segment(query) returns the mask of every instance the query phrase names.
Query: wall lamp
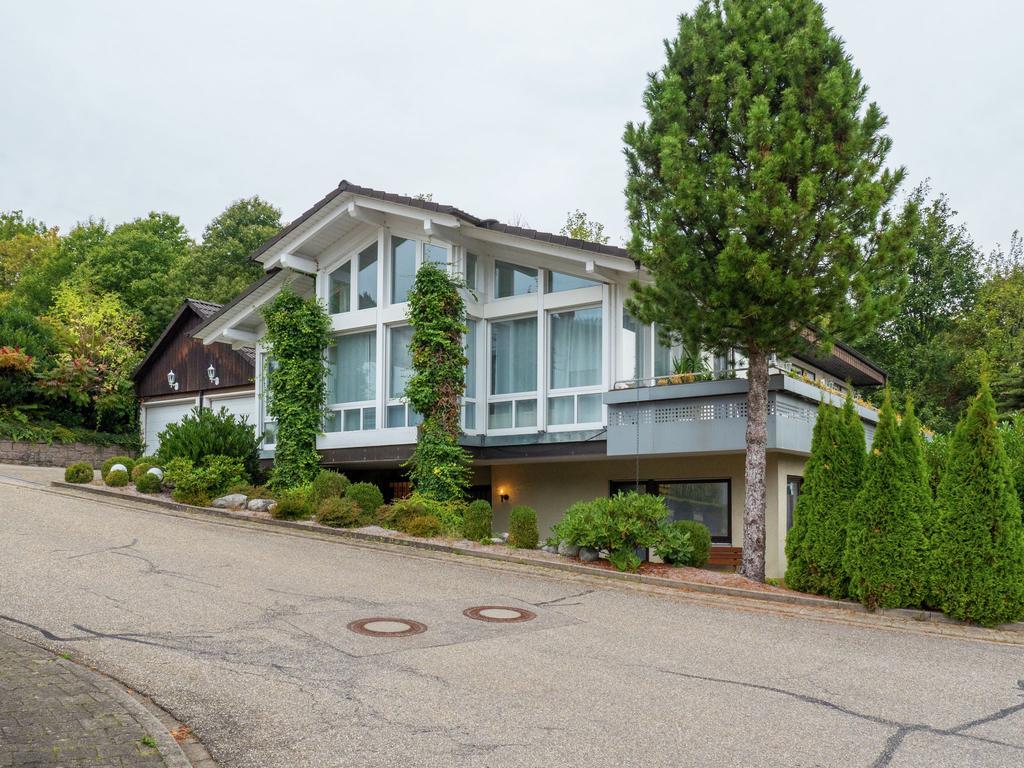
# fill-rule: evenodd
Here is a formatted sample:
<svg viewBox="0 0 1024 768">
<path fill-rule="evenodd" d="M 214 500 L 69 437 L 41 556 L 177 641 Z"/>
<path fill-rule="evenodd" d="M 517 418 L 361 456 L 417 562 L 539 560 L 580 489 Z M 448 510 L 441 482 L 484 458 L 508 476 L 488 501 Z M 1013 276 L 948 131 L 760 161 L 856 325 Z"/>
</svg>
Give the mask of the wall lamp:
<svg viewBox="0 0 1024 768">
<path fill-rule="evenodd" d="M 210 382 L 216 386 L 219 386 L 219 378 L 216 374 L 216 369 L 212 363 L 207 370 L 207 374 Z"/>
<path fill-rule="evenodd" d="M 180 389 L 180 384 L 176 380 L 176 376 L 173 370 L 170 370 L 167 374 L 167 381 L 168 385 L 171 389 L 176 391 Z"/>
<path fill-rule="evenodd" d="M 505 503 L 509 501 L 509 495 L 506 488 L 499 488 L 498 490 L 499 498 L 501 502 Z"/>
</svg>

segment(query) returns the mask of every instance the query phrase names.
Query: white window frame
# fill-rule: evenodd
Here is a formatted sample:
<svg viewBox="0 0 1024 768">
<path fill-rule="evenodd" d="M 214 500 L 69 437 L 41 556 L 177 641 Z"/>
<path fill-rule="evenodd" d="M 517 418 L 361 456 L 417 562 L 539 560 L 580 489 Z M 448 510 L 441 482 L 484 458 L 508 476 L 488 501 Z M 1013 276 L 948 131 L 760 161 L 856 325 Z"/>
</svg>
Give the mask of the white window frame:
<svg viewBox="0 0 1024 768">
<path fill-rule="evenodd" d="M 597 309 L 601 311 L 602 340 L 601 345 L 600 380 L 597 384 L 580 387 L 547 388 L 544 399 L 545 417 L 548 432 L 565 431 L 599 428 L 603 427 L 605 418 L 603 404 L 599 412 L 599 421 L 583 422 L 578 421 L 579 395 L 602 395 L 606 388 L 607 352 L 606 347 L 607 327 L 607 311 L 605 303 L 590 303 L 575 306 L 546 310 L 544 319 L 547 330 L 545 335 L 548 347 L 545 351 L 545 364 L 548 368 L 546 378 L 550 382 L 553 349 L 550 348 L 552 337 L 551 329 L 552 317 L 555 313 L 573 312 L 590 309 Z M 555 425 L 550 422 L 549 404 L 551 399 L 573 396 L 573 422 Z M 560 291 L 554 293 L 568 293 Z"/>
<path fill-rule="evenodd" d="M 393 301 L 394 285 L 392 245 L 391 241 L 394 236 L 415 243 L 415 275 L 424 263 L 424 244 L 429 244 L 445 248 L 448 253 L 448 259 L 446 263 L 446 272 L 452 274 L 459 268 L 454 244 L 432 237 L 424 238 L 422 234 L 418 234 L 405 230 L 387 228 L 384 240 L 386 258 L 385 283 L 387 302 L 387 306 L 402 307 L 407 305 L 408 301 Z"/>
<path fill-rule="evenodd" d="M 375 358 L 376 368 L 374 380 L 375 398 L 370 400 L 328 403 L 324 408 L 329 413 L 339 413 L 339 430 L 327 431 L 325 425 L 324 434 L 331 435 L 360 432 L 375 431 L 380 428 L 381 418 L 379 403 L 381 399 L 380 388 L 380 338 L 381 334 L 377 325 L 372 327 L 352 329 L 346 332 L 333 335 L 331 347 L 335 347 L 341 337 L 346 336 L 373 334 L 376 351 Z M 360 409 L 360 430 L 346 430 L 344 421 L 346 412 L 352 411 Z M 374 414 L 375 426 L 367 428 L 365 424 L 368 410 L 372 410 Z M 325 415 L 325 422 L 329 416 Z"/>
<path fill-rule="evenodd" d="M 536 311 L 493 318 L 485 324 L 486 334 L 485 344 L 486 386 L 485 406 L 483 415 L 486 433 L 499 435 L 514 434 L 529 434 L 544 430 L 544 401 L 542 396 L 544 389 L 544 362 L 545 350 L 542 344 L 544 333 L 542 320 Z M 493 383 L 492 359 L 493 347 L 492 326 L 495 324 L 529 318 L 535 318 L 538 336 L 536 368 L 536 389 L 529 391 L 496 395 L 491 390 Z M 490 427 L 490 404 L 512 402 L 512 427 Z M 536 409 L 536 425 L 521 427 L 515 426 L 518 407 L 517 401 L 534 400 Z"/>
<path fill-rule="evenodd" d="M 345 322 L 342 318 L 350 318 L 355 317 L 362 313 L 373 313 L 381 307 L 382 266 L 380 253 L 382 247 L 379 229 L 377 235 L 360 240 L 355 247 L 346 249 L 342 257 L 334 261 L 320 272 L 321 279 L 316 293 L 327 308 L 333 323 Z M 358 257 L 362 252 L 375 243 L 378 251 L 377 266 L 377 291 L 376 306 L 360 309 L 358 305 L 358 278 L 359 270 Z M 330 291 L 331 285 L 330 274 L 348 263 L 351 277 L 350 290 L 349 310 L 341 313 L 330 313 Z"/>
</svg>

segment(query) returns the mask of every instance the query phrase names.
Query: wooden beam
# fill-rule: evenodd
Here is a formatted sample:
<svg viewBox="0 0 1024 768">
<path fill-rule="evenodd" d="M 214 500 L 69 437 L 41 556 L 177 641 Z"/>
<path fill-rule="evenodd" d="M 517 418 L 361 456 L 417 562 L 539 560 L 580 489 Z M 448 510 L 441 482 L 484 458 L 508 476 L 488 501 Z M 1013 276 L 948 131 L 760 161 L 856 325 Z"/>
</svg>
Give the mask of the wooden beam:
<svg viewBox="0 0 1024 768">
<path fill-rule="evenodd" d="M 345 210 L 348 215 L 354 220 L 374 226 L 380 227 L 385 225 L 385 217 L 383 213 L 368 208 L 360 203 L 353 200 L 348 203 Z"/>
</svg>

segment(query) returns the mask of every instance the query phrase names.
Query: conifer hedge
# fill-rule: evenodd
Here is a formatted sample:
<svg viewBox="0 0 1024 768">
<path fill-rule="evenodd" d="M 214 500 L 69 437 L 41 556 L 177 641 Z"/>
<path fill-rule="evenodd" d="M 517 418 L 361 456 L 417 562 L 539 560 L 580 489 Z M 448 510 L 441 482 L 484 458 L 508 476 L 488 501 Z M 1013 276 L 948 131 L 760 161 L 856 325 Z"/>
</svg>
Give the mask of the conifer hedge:
<svg viewBox="0 0 1024 768">
<path fill-rule="evenodd" d="M 870 453 L 865 464 L 863 484 L 850 509 L 843 564 L 850 581 L 850 596 L 872 609 L 919 606 L 926 594 L 926 543 L 918 510 L 919 500 L 916 479 L 908 464 L 890 394 L 887 390 Z"/>
<path fill-rule="evenodd" d="M 983 377 L 979 393 L 952 438 L 948 460 L 936 494 L 937 517 L 932 542 L 931 566 L 938 607 L 948 616 L 990 626 L 1024 619 L 1024 539 L 1019 502 L 1014 489 L 1008 462 L 996 424 L 996 409 L 987 379 Z"/>
</svg>

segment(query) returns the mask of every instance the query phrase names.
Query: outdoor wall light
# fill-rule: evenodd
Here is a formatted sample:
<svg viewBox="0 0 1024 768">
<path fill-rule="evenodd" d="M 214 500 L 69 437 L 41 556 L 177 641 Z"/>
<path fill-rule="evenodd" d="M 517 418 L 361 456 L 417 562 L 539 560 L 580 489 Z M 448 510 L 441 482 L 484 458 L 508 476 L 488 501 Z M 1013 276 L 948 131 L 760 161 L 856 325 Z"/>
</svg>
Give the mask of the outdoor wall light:
<svg viewBox="0 0 1024 768">
<path fill-rule="evenodd" d="M 168 385 L 171 389 L 176 391 L 180 388 L 180 384 L 176 380 L 176 376 L 173 370 L 170 370 L 167 375 L 167 381 Z"/>
<path fill-rule="evenodd" d="M 219 385 L 219 377 L 216 376 L 216 370 L 212 363 L 207 370 L 207 374 L 210 382 L 216 386 Z"/>
<path fill-rule="evenodd" d="M 506 488 L 499 488 L 498 491 L 500 501 L 504 503 L 509 501 L 509 495 Z"/>
</svg>

